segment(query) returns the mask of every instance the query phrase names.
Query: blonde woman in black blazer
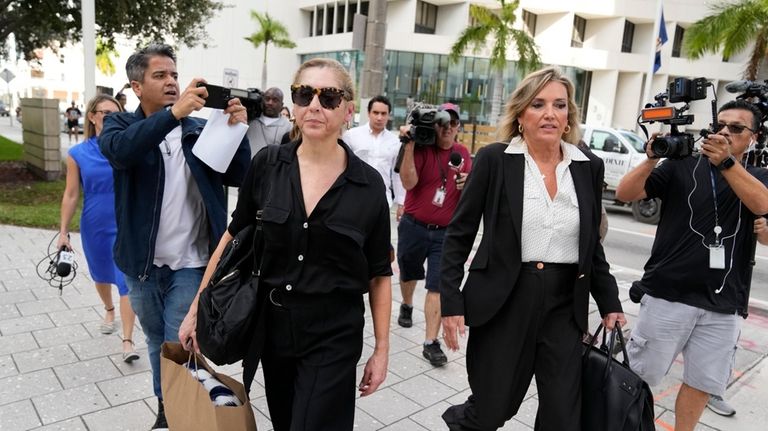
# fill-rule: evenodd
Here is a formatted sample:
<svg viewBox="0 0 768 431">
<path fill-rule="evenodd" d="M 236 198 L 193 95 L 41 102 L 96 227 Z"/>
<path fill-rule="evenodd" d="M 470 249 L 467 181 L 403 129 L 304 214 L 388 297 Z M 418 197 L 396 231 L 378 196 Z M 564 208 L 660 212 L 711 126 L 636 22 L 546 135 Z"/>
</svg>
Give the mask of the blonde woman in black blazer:
<svg viewBox="0 0 768 431">
<path fill-rule="evenodd" d="M 610 273 L 599 237 L 604 166 L 600 159 L 577 148 L 579 115 L 573 99 L 574 86 L 557 68 L 546 68 L 526 76 L 510 97 L 499 128 L 500 143 L 489 145 L 478 152 L 473 171 L 446 234 L 441 265 L 442 270 L 440 290 L 445 344 L 453 350 L 459 349 L 458 336 L 465 334 L 465 325 L 471 327 L 467 348 L 467 368 L 472 394 L 464 404 L 449 408 L 443 416 L 450 430 L 495 430 L 516 414 L 534 375 L 537 383 L 539 405 L 535 430 L 581 430 L 581 337 L 587 332 L 588 296 L 594 297 L 606 327 L 613 328 L 616 322 L 625 323 L 615 279 Z M 484 228 L 483 238 L 471 263 L 465 287 L 461 290 L 464 268 L 482 219 Z"/>
</svg>

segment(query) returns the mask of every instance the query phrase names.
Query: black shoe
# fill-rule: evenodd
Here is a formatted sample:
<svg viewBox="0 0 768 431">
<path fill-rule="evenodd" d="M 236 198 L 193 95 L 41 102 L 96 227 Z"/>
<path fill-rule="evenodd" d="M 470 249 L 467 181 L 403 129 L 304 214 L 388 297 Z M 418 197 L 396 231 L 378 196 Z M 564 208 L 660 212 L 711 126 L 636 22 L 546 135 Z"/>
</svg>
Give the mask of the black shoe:
<svg viewBox="0 0 768 431">
<path fill-rule="evenodd" d="M 400 311 L 398 319 L 398 324 L 402 327 L 409 328 L 413 326 L 412 318 L 413 306 L 402 303 L 400 307 Z"/>
<path fill-rule="evenodd" d="M 156 420 L 154 424 L 151 429 L 154 430 L 168 430 L 168 426 L 164 411 L 164 405 L 162 399 L 158 399 L 158 411 Z"/>
<path fill-rule="evenodd" d="M 435 340 L 430 344 L 425 344 L 423 348 L 423 356 L 429 361 L 432 366 L 439 367 L 445 365 L 447 362 L 447 358 L 445 354 L 441 349 L 439 341 Z"/>
</svg>

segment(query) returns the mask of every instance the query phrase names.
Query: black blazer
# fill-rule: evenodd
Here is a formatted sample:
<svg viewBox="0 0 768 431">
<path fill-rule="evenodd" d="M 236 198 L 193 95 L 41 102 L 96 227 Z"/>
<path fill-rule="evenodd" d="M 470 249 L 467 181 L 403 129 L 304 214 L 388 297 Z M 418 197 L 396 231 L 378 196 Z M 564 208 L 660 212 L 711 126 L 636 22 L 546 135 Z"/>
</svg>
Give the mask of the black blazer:
<svg viewBox="0 0 768 431">
<path fill-rule="evenodd" d="M 441 265 L 440 293 L 443 316 L 464 315 L 467 326 L 479 326 L 490 320 L 506 301 L 516 282 L 521 266 L 521 235 L 524 174 L 524 155 L 504 153 L 507 143 L 493 143 L 478 152 L 466 185 L 445 236 Z M 615 279 L 610 272 L 599 237 L 599 229 L 604 168 L 602 160 L 587 151 L 583 151 L 591 161 L 570 163 L 570 169 L 578 201 L 580 220 L 578 276 L 574 281 L 574 299 L 573 312 L 575 320 L 583 331 L 587 332 L 588 297 L 590 290 L 602 315 L 622 311 Z M 464 265 L 472 248 L 481 218 L 484 226 L 483 238 L 469 268 L 469 274 L 462 292 L 460 286 L 464 276 Z"/>
</svg>

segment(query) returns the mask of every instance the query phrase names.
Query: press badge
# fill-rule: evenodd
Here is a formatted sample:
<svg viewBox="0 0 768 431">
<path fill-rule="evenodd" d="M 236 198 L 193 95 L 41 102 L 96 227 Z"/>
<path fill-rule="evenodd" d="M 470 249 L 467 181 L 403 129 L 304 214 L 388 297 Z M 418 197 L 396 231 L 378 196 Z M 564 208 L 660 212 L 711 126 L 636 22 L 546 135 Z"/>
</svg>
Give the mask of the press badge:
<svg viewBox="0 0 768 431">
<path fill-rule="evenodd" d="M 709 265 L 710 269 L 725 269 L 725 250 L 723 244 L 713 244 L 708 247 L 709 249 Z"/>
<path fill-rule="evenodd" d="M 444 186 L 440 186 L 442 187 L 437 188 L 432 201 L 432 204 L 438 207 L 442 207 L 444 203 L 446 193 L 446 189 Z"/>
</svg>

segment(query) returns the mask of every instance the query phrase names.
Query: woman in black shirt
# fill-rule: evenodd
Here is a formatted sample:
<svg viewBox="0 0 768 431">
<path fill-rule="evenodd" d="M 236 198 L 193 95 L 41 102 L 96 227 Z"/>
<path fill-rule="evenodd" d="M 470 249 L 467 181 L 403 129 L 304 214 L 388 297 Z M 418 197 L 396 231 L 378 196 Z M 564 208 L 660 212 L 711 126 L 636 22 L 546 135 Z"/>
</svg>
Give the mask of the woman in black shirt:
<svg viewBox="0 0 768 431">
<path fill-rule="evenodd" d="M 300 138 L 279 148 L 276 162 L 269 162 L 267 147 L 256 154 L 241 189 L 232 221 L 211 258 L 201 285 L 205 288 L 225 246 L 237 232 L 254 220 L 257 210 L 262 209 L 265 244 L 260 283 L 270 294 L 266 309 L 266 340 L 262 361 L 267 399 L 274 430 L 352 430 L 354 421 L 354 391 L 356 366 L 361 355 L 364 321 L 363 294 L 369 293 L 376 345 L 358 387 L 362 397 L 373 393 L 384 380 L 387 368 L 389 344 L 388 338 L 391 301 L 389 246 L 390 242 L 389 213 L 382 179 L 375 170 L 357 158 L 339 138 L 343 125 L 354 113 L 352 80 L 341 64 L 330 59 L 312 59 L 301 65 L 291 87 L 296 123 L 302 132 Z M 179 338 L 184 345 L 191 339 L 197 351 L 195 331 L 197 304 L 195 299 L 179 331 Z"/>
</svg>

